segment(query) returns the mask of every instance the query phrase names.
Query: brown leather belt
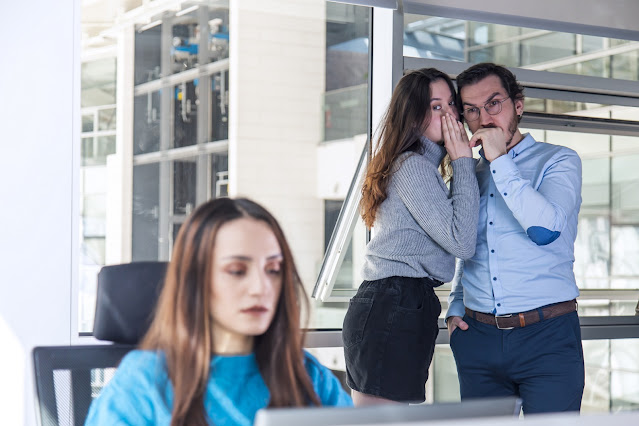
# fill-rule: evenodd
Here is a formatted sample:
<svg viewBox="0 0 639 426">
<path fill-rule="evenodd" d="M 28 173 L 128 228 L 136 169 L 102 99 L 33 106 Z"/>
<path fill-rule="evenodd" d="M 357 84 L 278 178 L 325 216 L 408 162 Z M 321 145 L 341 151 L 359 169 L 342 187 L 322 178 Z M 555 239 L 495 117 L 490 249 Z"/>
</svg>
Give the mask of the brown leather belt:
<svg viewBox="0 0 639 426">
<path fill-rule="evenodd" d="M 560 316 L 577 310 L 577 303 L 575 299 L 550 305 L 525 312 L 502 315 L 493 315 L 474 311 L 465 307 L 466 314 L 478 321 L 483 323 L 495 326 L 500 329 L 510 329 L 518 327 L 523 327 L 548 319 Z"/>
</svg>

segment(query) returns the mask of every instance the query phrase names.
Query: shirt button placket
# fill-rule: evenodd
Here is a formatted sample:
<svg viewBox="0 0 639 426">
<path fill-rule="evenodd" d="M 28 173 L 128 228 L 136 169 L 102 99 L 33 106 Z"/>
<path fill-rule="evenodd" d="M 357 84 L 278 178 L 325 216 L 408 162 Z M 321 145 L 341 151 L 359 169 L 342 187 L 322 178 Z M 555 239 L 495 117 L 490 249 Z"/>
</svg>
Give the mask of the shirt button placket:
<svg viewBox="0 0 639 426">
<path fill-rule="evenodd" d="M 495 300 L 495 310 L 499 307 L 501 307 L 501 286 L 499 285 L 498 274 L 497 257 L 495 253 L 496 243 L 496 233 L 497 211 L 496 207 L 498 198 L 493 195 L 499 193 L 493 180 L 496 170 L 491 170 L 492 175 L 490 181 L 488 194 L 487 225 L 487 240 L 489 252 L 488 259 L 490 282 Z"/>
</svg>

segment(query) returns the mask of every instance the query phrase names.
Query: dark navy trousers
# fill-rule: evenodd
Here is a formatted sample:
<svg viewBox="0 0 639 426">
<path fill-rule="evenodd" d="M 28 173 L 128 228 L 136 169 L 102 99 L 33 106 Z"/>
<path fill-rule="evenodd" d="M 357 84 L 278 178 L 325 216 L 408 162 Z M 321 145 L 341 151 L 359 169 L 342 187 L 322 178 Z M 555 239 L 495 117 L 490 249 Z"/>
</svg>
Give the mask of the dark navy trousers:
<svg viewBox="0 0 639 426">
<path fill-rule="evenodd" d="M 504 330 L 477 321 L 467 315 L 462 319 L 470 326 L 468 330 L 455 329 L 450 339 L 450 345 L 456 361 L 462 399 L 482 397 L 517 396 L 523 400 L 523 410 L 525 414 L 566 411 L 579 411 L 584 387 L 584 363 L 579 322 L 577 313 L 573 312 L 524 327 Z"/>
</svg>

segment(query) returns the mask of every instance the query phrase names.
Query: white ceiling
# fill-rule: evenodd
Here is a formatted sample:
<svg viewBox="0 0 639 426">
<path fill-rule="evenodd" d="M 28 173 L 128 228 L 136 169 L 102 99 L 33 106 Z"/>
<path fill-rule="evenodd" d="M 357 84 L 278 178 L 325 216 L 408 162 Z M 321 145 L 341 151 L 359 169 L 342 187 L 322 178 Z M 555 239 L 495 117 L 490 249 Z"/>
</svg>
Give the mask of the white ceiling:
<svg viewBox="0 0 639 426">
<path fill-rule="evenodd" d="M 142 6 L 143 2 L 148 4 L 148 1 L 142 0 L 81 0 L 81 26 L 83 39 L 94 37 L 100 34 L 100 32 L 113 26 L 117 19 L 125 14 L 125 13 Z"/>
</svg>

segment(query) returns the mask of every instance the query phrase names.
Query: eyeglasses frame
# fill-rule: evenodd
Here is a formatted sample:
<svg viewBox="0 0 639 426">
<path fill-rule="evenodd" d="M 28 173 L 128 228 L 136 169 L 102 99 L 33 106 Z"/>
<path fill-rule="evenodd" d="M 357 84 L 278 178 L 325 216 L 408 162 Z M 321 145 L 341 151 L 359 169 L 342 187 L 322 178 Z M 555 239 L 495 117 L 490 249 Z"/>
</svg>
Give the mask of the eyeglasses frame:
<svg viewBox="0 0 639 426">
<path fill-rule="evenodd" d="M 499 106 L 499 110 L 494 113 L 489 112 L 486 107 L 486 106 L 495 101 L 494 99 L 487 102 L 482 106 L 478 107 L 475 106 L 467 109 L 476 108 L 478 109 L 477 113 L 477 117 L 473 119 L 469 119 L 466 115 L 467 108 L 462 111 L 462 114 L 467 122 L 475 121 L 479 119 L 481 115 L 481 108 L 488 114 L 492 116 L 497 115 L 502 112 L 503 108 L 503 103 L 512 97 L 508 96 L 502 100 L 497 101 Z"/>
</svg>

